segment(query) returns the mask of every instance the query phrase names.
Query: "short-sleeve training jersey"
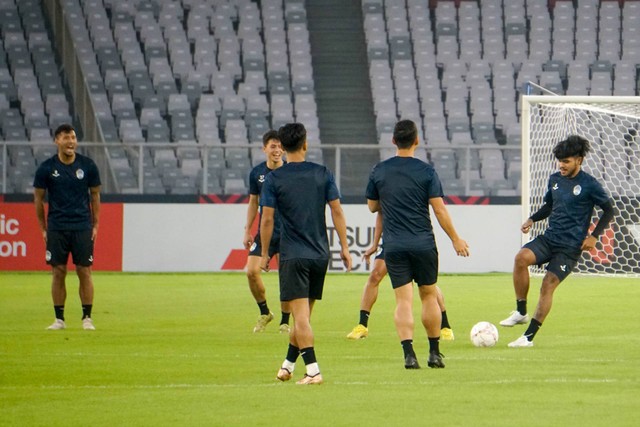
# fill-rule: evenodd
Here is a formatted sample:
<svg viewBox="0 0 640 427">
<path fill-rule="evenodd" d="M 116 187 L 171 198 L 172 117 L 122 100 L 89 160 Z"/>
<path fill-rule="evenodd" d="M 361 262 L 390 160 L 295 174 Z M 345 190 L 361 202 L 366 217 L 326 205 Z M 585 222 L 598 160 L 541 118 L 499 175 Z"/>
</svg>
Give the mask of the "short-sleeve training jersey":
<svg viewBox="0 0 640 427">
<path fill-rule="evenodd" d="M 568 249 L 579 250 L 587 235 L 594 206 L 601 206 L 610 201 L 609 196 L 599 182 L 591 175 L 581 170 L 574 178 L 563 177 L 559 172 L 550 175 L 547 191 L 544 198 L 544 202 L 551 205 L 552 209 L 548 222 L 548 227 L 544 234 L 552 243 L 563 246 Z"/>
<path fill-rule="evenodd" d="M 77 153 L 74 162 L 69 165 L 62 163 L 57 154 L 41 163 L 36 172 L 33 184 L 35 188 L 45 189 L 47 193 L 49 206 L 47 221 L 49 230 L 68 231 L 90 230 L 92 226 L 89 188 L 101 186 L 99 173 L 96 165 L 92 159 Z"/>
<path fill-rule="evenodd" d="M 379 200 L 383 216 L 383 225 L 384 247 L 385 252 L 390 252 L 412 250 L 426 250 L 434 248 L 436 244 L 429 212 L 429 199 L 443 196 L 442 185 L 436 172 L 432 166 L 416 158 L 396 156 L 379 163 L 372 169 L 366 191 L 366 198 L 372 200 Z"/>
<path fill-rule="evenodd" d="M 260 196 L 263 185 L 267 175 L 273 171 L 273 169 L 268 168 L 266 160 L 265 161 L 255 166 L 250 172 L 249 179 L 249 194 Z M 278 212 L 276 210 L 274 221 L 274 228 L 272 238 L 272 240 L 279 238 L 280 233 L 281 223 Z M 259 212 L 258 230 L 257 234 L 260 235 L 260 223 L 262 208 L 262 202 L 260 197 Z"/>
<path fill-rule="evenodd" d="M 325 210 L 327 202 L 339 199 L 340 195 L 331 171 L 323 165 L 305 161 L 301 162 L 288 163 L 268 174 L 263 187 L 261 198 L 263 206 L 274 208 L 279 212 L 282 225 L 280 245 L 280 260 L 286 260 L 299 258 L 312 259 L 329 259 L 329 247 L 326 226 Z"/>
</svg>

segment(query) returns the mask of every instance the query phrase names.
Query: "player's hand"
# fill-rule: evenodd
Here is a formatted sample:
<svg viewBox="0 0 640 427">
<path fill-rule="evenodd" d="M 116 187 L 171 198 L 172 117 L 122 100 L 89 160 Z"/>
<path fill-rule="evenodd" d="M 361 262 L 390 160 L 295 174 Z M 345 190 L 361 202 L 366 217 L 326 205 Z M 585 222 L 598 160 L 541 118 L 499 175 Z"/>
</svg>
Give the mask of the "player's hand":
<svg viewBox="0 0 640 427">
<path fill-rule="evenodd" d="M 343 264 L 348 272 L 350 272 L 352 268 L 352 258 L 348 248 L 342 248 L 340 254 Z"/>
<path fill-rule="evenodd" d="M 92 235 L 91 239 L 95 244 L 96 238 L 97 240 L 98 229 L 97 227 L 93 227 L 92 230 Z"/>
<path fill-rule="evenodd" d="M 42 235 L 45 245 L 47 242 L 47 231 L 45 230 L 42 231 Z"/>
<path fill-rule="evenodd" d="M 529 218 L 522 224 L 521 229 L 522 233 L 527 234 L 530 230 L 533 224 L 533 221 Z"/>
<path fill-rule="evenodd" d="M 245 249 L 249 249 L 252 245 L 254 242 L 253 236 L 249 232 L 245 232 L 245 234 L 243 240 L 243 244 Z"/>
<path fill-rule="evenodd" d="M 270 270 L 269 263 L 270 259 L 268 256 L 264 256 L 261 258 L 260 265 L 260 269 L 265 272 L 269 272 Z"/>
<path fill-rule="evenodd" d="M 363 260 L 365 261 L 366 265 L 370 265 L 370 257 L 377 252 L 378 248 L 377 246 L 372 246 L 366 250 L 365 251 L 362 257 Z"/>
<path fill-rule="evenodd" d="M 591 235 L 589 235 L 589 236 L 585 238 L 581 247 L 581 250 L 586 251 L 588 251 L 594 248 L 597 242 L 597 238 Z"/>
<path fill-rule="evenodd" d="M 466 241 L 462 239 L 458 239 L 452 242 L 457 255 L 460 256 L 464 257 L 468 257 L 469 255 L 469 247 Z"/>
</svg>

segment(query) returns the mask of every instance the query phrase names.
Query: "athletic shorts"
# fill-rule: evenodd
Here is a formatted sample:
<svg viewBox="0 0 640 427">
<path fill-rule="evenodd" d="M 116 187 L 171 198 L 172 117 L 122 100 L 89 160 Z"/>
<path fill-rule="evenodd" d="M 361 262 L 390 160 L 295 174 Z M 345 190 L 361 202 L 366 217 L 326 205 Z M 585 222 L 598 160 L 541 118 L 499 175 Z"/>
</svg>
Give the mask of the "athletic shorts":
<svg viewBox="0 0 640 427">
<path fill-rule="evenodd" d="M 575 252 L 568 252 L 566 248 L 552 244 L 544 235 L 540 235 L 522 247 L 532 250 L 536 258 L 536 264 L 541 266 L 547 262 L 546 270 L 555 274 L 561 282 L 570 274 L 577 264 L 581 255 L 581 251 Z"/>
<path fill-rule="evenodd" d="M 376 260 L 385 260 L 384 252 L 384 248 L 381 244 L 381 246 L 379 246 L 374 258 Z"/>
<path fill-rule="evenodd" d="M 261 257 L 262 253 L 260 236 L 259 234 L 255 236 L 254 241 L 249 250 L 249 256 L 256 256 Z M 270 244 L 268 253 L 270 258 L 274 256 L 275 254 L 279 253 L 279 238 L 272 238 Z"/>
<path fill-rule="evenodd" d="M 93 263 L 93 257 L 94 243 L 92 239 L 92 230 L 70 231 L 61 231 L 47 230 L 46 259 L 47 264 L 54 266 L 67 264 L 69 255 L 71 253 L 74 265 L 85 266 L 91 266 Z"/>
<path fill-rule="evenodd" d="M 324 282 L 329 262 L 329 259 L 311 259 L 298 258 L 287 260 L 280 260 L 279 267 L 280 301 L 288 301 L 303 298 L 318 300 L 322 299 Z"/>
<path fill-rule="evenodd" d="M 438 253 L 436 248 L 433 249 L 424 251 L 407 251 L 389 252 L 385 253 L 385 259 L 388 272 L 393 289 L 400 287 L 413 281 L 419 286 L 437 284 L 438 272 Z"/>
</svg>

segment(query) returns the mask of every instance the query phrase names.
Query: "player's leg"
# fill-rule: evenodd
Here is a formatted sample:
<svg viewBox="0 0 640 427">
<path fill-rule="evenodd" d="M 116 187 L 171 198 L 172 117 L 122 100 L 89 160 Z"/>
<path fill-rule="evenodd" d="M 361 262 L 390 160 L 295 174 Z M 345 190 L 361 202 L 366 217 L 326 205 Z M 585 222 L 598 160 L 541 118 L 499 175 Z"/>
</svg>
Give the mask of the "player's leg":
<svg viewBox="0 0 640 427">
<path fill-rule="evenodd" d="M 46 254 L 46 261 L 52 267 L 51 290 L 52 302 L 54 307 L 55 319 L 54 323 L 46 329 L 55 330 L 65 329 L 65 320 L 64 311 L 67 294 L 66 289 L 67 262 L 69 254 L 69 244 L 65 233 L 54 231 L 47 231 Z"/>
<path fill-rule="evenodd" d="M 441 312 L 440 338 L 444 341 L 453 341 L 455 338 L 454 334 L 448 319 L 444 297 L 441 289 L 436 285 L 437 299 L 438 305 Z"/>
<path fill-rule="evenodd" d="M 380 258 L 376 258 L 371 272 L 364 287 L 361 300 L 359 324 L 355 326 L 351 332 L 347 336 L 347 338 L 352 339 L 366 338 L 368 335 L 368 321 L 371 310 L 377 299 L 379 290 L 379 285 L 387 273 L 386 265 L 384 259 Z"/>
<path fill-rule="evenodd" d="M 442 318 L 440 306 L 438 303 L 439 288 L 436 286 L 438 273 L 438 252 L 434 249 L 422 252 L 413 253 L 410 259 L 415 280 L 418 286 L 422 309 L 422 323 L 427 333 L 429 344 L 429 349 L 428 366 L 431 368 L 444 368 L 443 356 L 440 352 L 439 345 Z"/>
<path fill-rule="evenodd" d="M 547 266 L 547 272 L 543 278 L 538 303 L 534 315 L 531 320 L 527 329 L 522 336 L 515 341 L 509 344 L 509 347 L 531 347 L 533 344 L 533 340 L 550 311 L 552 306 L 554 293 L 559 285 L 570 273 L 578 262 L 580 254 L 579 252 L 572 256 L 562 253 L 557 253 L 552 257 Z"/>
<path fill-rule="evenodd" d="M 250 290 L 260 310 L 260 314 L 256 324 L 253 330 L 254 333 L 263 332 L 268 324 L 273 318 L 273 313 L 270 312 L 266 299 L 266 290 L 261 275 L 260 265 L 261 257 L 253 254 L 253 250 L 247 259 L 247 278 Z"/>
<path fill-rule="evenodd" d="M 530 279 L 528 267 L 537 263 L 536 255 L 532 250 L 527 247 L 523 247 L 517 254 L 514 260 L 513 275 L 513 283 L 516 299 L 516 310 L 511 313 L 509 317 L 501 321 L 499 325 L 510 327 L 519 324 L 526 324 L 528 320 L 527 309 L 527 297 L 530 285 Z"/>
<path fill-rule="evenodd" d="M 283 334 L 290 334 L 290 329 L 289 322 L 291 313 L 288 302 L 284 301 L 281 301 L 281 318 L 279 326 L 279 332 Z M 273 239 L 270 248 L 270 255 L 273 259 L 275 257 L 277 263 L 279 263 L 279 244 L 273 243 Z"/>
<path fill-rule="evenodd" d="M 418 369 L 420 368 L 413 346 L 414 321 L 412 308 L 413 296 L 413 286 L 411 281 L 405 284 L 394 288 L 394 292 L 396 301 L 396 306 L 394 314 L 394 321 L 397 333 L 403 349 L 406 369 Z"/>
<path fill-rule="evenodd" d="M 52 269 L 51 292 L 55 315 L 55 322 L 46 329 L 55 330 L 66 329 L 64 311 L 67 293 L 66 292 L 66 281 L 67 269 L 66 264 L 61 264 L 57 265 L 53 265 Z"/>
<path fill-rule="evenodd" d="M 88 330 L 95 330 L 91 317 L 94 295 L 94 285 L 92 277 L 93 251 L 94 247 L 91 230 L 73 233 L 73 241 L 71 250 L 73 261 L 76 267 L 76 271 L 79 281 L 79 295 L 82 307 L 83 316 L 82 314 L 83 329 Z"/>
<path fill-rule="evenodd" d="M 550 311 L 552 306 L 553 294 L 561 282 L 557 275 L 549 271 L 545 275 L 542 282 L 539 300 L 534 315 L 531 319 L 529 325 L 524 334 L 514 341 L 508 344 L 508 346 L 513 348 L 524 347 L 529 347 L 533 346 L 533 340 L 542 325 L 543 322 Z"/>
<path fill-rule="evenodd" d="M 441 320 L 441 312 L 437 300 L 438 291 L 435 285 L 424 285 L 419 287 L 419 293 L 422 305 L 422 323 L 428 336 L 429 344 L 429 353 L 428 366 L 434 368 L 444 368 L 444 364 L 442 360 L 442 356 L 439 349 L 440 328 Z"/>
</svg>

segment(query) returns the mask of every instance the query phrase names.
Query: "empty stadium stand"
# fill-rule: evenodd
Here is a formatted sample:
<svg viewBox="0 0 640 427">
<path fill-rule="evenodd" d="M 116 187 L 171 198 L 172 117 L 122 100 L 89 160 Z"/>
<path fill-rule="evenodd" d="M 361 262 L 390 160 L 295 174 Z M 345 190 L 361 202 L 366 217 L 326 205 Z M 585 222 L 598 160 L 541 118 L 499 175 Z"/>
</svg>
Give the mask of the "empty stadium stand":
<svg viewBox="0 0 640 427">
<path fill-rule="evenodd" d="M 105 143 L 99 148 L 86 148 L 100 163 L 107 191 L 135 194 L 247 193 L 248 170 L 263 159 L 259 141 L 264 131 L 294 120 L 305 123 L 309 134 L 309 159 L 336 166 L 344 194 L 361 194 L 366 172 L 374 162 L 394 154 L 390 134 L 397 119 L 410 118 L 418 124 L 425 144 L 416 155 L 435 164 L 449 194 L 482 195 L 518 195 L 520 190 L 520 95 L 539 91 L 527 84 L 531 81 L 557 94 L 586 95 L 638 95 L 640 1 L 625 0 L 539 0 L 368 0 L 328 3 L 317 0 L 61 0 L 42 2 L 31 0 L 0 0 L 0 138 L 3 144 L 0 189 L 3 193 L 29 193 L 36 165 L 52 154 L 52 130 L 63 122 L 74 122 L 84 140 Z M 337 165 L 338 145 L 370 144 L 364 149 L 340 149 L 342 162 Z"/>
</svg>

